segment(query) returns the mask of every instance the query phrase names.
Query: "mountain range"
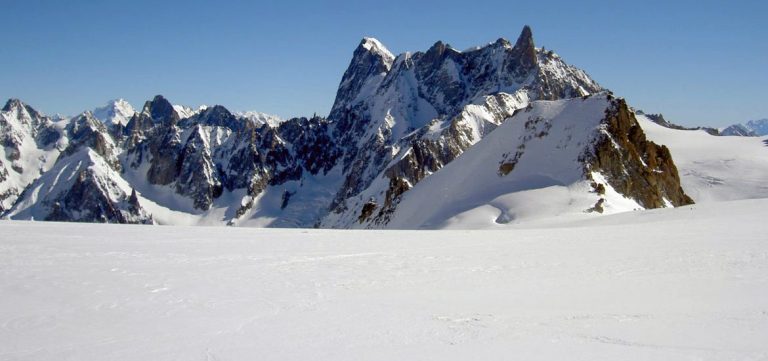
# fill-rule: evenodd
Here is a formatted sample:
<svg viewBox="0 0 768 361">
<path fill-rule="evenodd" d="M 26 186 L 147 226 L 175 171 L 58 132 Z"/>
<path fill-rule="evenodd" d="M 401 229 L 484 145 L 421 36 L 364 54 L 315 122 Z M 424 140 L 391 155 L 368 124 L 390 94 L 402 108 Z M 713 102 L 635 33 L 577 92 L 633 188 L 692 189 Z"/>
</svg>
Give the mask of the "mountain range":
<svg viewBox="0 0 768 361">
<path fill-rule="evenodd" d="M 553 52 L 535 47 L 531 29 L 526 26 L 514 43 L 504 39 L 462 52 L 440 41 L 424 52 L 393 54 L 375 38 L 363 38 L 341 80 L 330 115 L 284 119 L 260 113 L 233 113 L 221 105 L 191 108 L 174 105 L 159 94 L 136 110 L 123 99 L 71 118 L 49 117 L 16 99 L 8 100 L 0 115 L 0 211 L 6 219 L 157 224 L 196 224 L 284 227 L 359 228 L 441 228 L 471 217 L 471 222 L 507 223 L 572 213 L 587 216 L 651 208 L 682 206 L 692 202 L 668 146 L 656 144 L 643 132 L 649 119 Z"/>
<path fill-rule="evenodd" d="M 758 120 L 750 120 L 743 124 L 739 123 L 731 125 L 721 130 L 721 135 L 736 136 L 763 136 L 768 135 L 768 119 L 760 119 Z"/>
</svg>

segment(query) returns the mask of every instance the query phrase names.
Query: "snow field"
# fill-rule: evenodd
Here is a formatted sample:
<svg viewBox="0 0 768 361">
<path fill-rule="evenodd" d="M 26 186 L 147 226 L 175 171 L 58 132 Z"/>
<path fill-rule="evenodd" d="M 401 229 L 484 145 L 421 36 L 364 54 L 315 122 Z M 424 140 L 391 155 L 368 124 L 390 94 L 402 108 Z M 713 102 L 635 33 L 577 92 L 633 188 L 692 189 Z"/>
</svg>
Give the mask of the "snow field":
<svg viewBox="0 0 768 361">
<path fill-rule="evenodd" d="M 510 227 L 502 231 L 353 231 L 260 229 L 208 227 L 132 226 L 5 221 L 0 226 L 0 360 L 276 360 L 321 359 L 348 360 L 421 359 L 758 360 L 768 358 L 768 228 L 764 221 L 768 208 L 767 200 L 744 200 L 620 214 L 564 223 L 547 229 Z"/>
</svg>

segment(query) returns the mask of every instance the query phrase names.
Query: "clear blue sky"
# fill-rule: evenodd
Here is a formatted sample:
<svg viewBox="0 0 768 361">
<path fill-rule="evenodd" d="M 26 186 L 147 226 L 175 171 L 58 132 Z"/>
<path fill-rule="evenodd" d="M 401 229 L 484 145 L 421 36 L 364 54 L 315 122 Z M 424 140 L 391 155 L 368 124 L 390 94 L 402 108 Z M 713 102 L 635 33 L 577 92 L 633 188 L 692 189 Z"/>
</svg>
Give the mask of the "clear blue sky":
<svg viewBox="0 0 768 361">
<path fill-rule="evenodd" d="M 339 80 L 362 36 L 376 36 L 393 52 L 425 50 L 438 39 L 462 49 L 504 37 L 514 40 L 525 23 L 532 26 L 537 46 L 552 49 L 636 107 L 651 112 L 663 112 L 668 119 L 682 124 L 720 125 L 768 116 L 768 29 L 765 23 L 768 8 L 767 1 L 546 1 L 374 1 L 164 1 L 0 0 L 1 17 L 0 76 L 0 98 L 18 97 L 46 113 L 74 114 L 122 96 L 138 108 L 155 94 L 162 94 L 178 105 L 221 104 L 232 110 L 257 110 L 285 117 L 329 113 Z"/>
</svg>

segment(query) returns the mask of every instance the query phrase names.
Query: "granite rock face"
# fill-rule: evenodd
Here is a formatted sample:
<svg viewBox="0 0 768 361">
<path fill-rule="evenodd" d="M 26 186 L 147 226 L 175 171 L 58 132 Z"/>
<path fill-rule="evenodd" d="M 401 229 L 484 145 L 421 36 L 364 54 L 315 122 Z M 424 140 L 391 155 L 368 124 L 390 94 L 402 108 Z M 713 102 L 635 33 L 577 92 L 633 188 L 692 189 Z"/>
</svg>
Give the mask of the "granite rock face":
<svg viewBox="0 0 768 361">
<path fill-rule="evenodd" d="M 693 200 L 682 189 L 678 172 L 669 150 L 666 146 L 656 144 L 646 139 L 645 134 L 627 105 L 624 99 L 613 99 L 610 108 L 606 110 L 605 133 L 595 141 L 594 153 L 585 158 L 588 171 L 597 171 L 604 175 L 610 185 L 620 193 L 635 200 L 645 208 L 660 208 L 668 205 L 679 206 L 693 204 Z"/>
</svg>

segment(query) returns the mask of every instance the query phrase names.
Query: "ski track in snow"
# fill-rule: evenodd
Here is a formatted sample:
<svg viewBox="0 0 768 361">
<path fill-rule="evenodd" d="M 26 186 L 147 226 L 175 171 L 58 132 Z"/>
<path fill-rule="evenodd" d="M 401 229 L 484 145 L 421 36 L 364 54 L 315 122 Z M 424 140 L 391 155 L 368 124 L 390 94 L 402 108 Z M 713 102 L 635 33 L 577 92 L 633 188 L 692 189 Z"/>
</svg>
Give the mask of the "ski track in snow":
<svg viewBox="0 0 768 361">
<path fill-rule="evenodd" d="M 208 227 L 132 226 L 0 221 L 0 360 L 288 360 L 311 359 L 358 360 L 427 359 L 756 360 L 768 358 L 768 227 L 764 221 L 768 211 L 768 200 L 746 200 L 613 215 L 546 229 L 512 227 L 499 231 L 359 231 L 255 229 Z"/>
</svg>

